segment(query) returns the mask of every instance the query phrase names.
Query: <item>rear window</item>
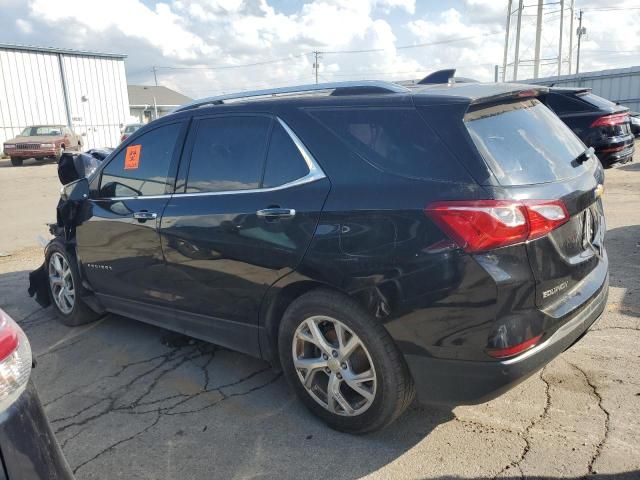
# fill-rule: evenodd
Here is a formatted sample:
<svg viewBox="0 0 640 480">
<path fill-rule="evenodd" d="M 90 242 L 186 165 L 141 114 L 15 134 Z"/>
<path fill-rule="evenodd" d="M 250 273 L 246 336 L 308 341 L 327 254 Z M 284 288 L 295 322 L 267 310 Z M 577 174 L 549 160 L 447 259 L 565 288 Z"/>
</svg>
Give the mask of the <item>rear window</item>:
<svg viewBox="0 0 640 480">
<path fill-rule="evenodd" d="M 587 169 L 592 159 L 579 164 L 574 160 L 585 150 L 585 146 L 574 134 L 552 111 L 535 99 L 531 99 L 477 109 L 465 114 L 465 123 L 473 141 L 501 185 L 522 185 L 560 181 L 576 177 Z"/>
<path fill-rule="evenodd" d="M 455 182 L 468 182 L 468 176 L 463 168 L 449 152 L 437 136 L 429 127 L 415 109 L 369 108 L 341 108 L 329 110 L 313 109 L 310 113 L 368 162 L 383 171 L 410 178 L 439 180 Z"/>
<path fill-rule="evenodd" d="M 581 100 L 585 101 L 594 106 L 600 109 L 607 110 L 614 109 L 616 108 L 616 104 L 604 98 L 591 93 L 585 93 L 583 94 L 579 94 L 578 96 Z"/>
</svg>

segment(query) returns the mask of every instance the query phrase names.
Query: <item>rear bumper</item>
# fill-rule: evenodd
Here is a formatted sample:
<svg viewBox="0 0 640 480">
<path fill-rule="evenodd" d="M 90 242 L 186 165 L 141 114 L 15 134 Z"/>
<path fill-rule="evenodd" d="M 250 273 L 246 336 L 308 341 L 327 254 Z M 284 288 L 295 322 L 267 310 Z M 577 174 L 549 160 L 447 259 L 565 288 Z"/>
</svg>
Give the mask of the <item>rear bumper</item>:
<svg viewBox="0 0 640 480">
<path fill-rule="evenodd" d="M 634 148 L 634 135 L 629 135 L 627 139 L 623 142 L 610 143 L 610 144 L 594 146 L 595 152 L 597 156 L 600 160 L 603 166 L 608 167 L 617 164 L 623 164 L 633 160 Z"/>
<path fill-rule="evenodd" d="M 406 354 L 405 358 L 414 379 L 419 401 L 423 403 L 436 403 L 453 405 L 476 404 L 491 400 L 508 390 L 539 370 L 582 337 L 604 311 L 608 295 L 609 280 L 608 276 L 599 291 L 574 317 L 567 321 L 545 341 L 515 358 L 502 361 L 485 362 L 442 359 Z"/>
<path fill-rule="evenodd" d="M 33 384 L 30 380 L 25 390 L 16 401 L 0 414 L 0 450 L 1 454 L 0 479 L 5 472 L 7 480 L 73 480 L 73 475 L 52 432 Z"/>
</svg>

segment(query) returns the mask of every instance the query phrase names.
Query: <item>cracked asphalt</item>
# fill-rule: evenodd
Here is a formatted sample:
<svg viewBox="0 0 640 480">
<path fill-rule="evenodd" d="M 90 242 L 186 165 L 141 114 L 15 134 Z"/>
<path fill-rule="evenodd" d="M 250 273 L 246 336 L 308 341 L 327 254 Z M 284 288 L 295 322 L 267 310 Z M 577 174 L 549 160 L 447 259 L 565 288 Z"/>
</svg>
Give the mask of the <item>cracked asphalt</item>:
<svg viewBox="0 0 640 480">
<path fill-rule="evenodd" d="M 97 322 L 77 328 L 63 327 L 50 309 L 42 310 L 26 293 L 28 273 L 42 262 L 42 251 L 34 237 L 47 231 L 43 224 L 53 218 L 59 188 L 54 165 L 29 165 L 13 169 L 0 159 L 0 217 L 4 221 L 0 241 L 0 303 L 26 330 L 39 363 L 32 373 L 51 424 L 78 479 L 203 479 L 304 478 L 312 479 L 399 478 L 403 479 L 544 478 L 640 479 L 640 157 L 632 165 L 607 171 L 605 201 L 608 227 L 607 248 L 611 263 L 611 291 L 605 314 L 581 341 L 524 383 L 496 400 L 481 405 L 447 410 L 415 406 L 387 430 L 360 438 L 334 432 L 312 417 L 294 397 L 280 374 L 263 362 L 118 316 L 108 315 Z"/>
</svg>

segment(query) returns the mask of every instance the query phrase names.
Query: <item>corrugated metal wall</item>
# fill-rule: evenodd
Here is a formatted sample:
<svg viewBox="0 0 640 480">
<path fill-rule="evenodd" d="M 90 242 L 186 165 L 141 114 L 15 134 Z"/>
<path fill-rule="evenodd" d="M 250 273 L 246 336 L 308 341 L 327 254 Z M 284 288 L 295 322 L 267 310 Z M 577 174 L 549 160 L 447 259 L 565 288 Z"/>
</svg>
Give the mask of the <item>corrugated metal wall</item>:
<svg viewBox="0 0 640 480">
<path fill-rule="evenodd" d="M 532 83 L 544 85 L 551 85 L 567 87 L 585 87 L 592 88 L 593 93 L 615 102 L 618 102 L 634 111 L 640 111 L 640 66 L 626 68 L 605 70 L 594 72 L 586 72 L 575 75 L 565 75 L 558 77 L 541 78 L 536 80 L 526 80 L 522 83 Z"/>
<path fill-rule="evenodd" d="M 129 115 L 125 70 L 123 58 L 59 53 L 45 51 L 18 49 L 0 46 L 0 143 L 16 135 L 27 126 L 37 124 L 68 124 L 62 74 L 66 81 L 67 96 L 72 130 L 83 137 L 83 148 L 115 146 L 119 143 L 120 125 L 126 123 Z"/>
</svg>

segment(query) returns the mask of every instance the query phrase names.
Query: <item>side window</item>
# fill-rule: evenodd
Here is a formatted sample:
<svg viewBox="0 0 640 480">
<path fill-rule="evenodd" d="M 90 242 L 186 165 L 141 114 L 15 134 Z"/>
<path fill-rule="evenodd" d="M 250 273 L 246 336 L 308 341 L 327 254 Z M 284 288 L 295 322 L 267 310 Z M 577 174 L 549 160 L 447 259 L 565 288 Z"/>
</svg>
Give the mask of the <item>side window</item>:
<svg viewBox="0 0 640 480">
<path fill-rule="evenodd" d="M 167 179 L 173 154 L 182 124 L 176 123 L 159 127 L 146 133 L 137 139 L 135 144 L 130 144 L 117 154 L 103 170 L 100 185 L 100 197 L 120 197 L 154 195 L 160 195 L 166 193 Z"/>
<path fill-rule="evenodd" d="M 371 108 L 356 109 L 310 110 L 310 113 L 368 162 L 383 171 L 411 178 L 468 182 L 468 176 L 466 172 L 432 129 L 415 109 Z"/>
<path fill-rule="evenodd" d="M 291 138 L 280 124 L 279 122 L 275 122 L 269 146 L 263 184 L 263 188 L 276 187 L 288 183 L 303 177 L 309 173 L 308 167 L 303 157 Z"/>
<path fill-rule="evenodd" d="M 196 137 L 191 157 L 187 182 L 187 193 L 229 191 L 259 188 L 265 159 L 267 139 L 271 121 L 268 117 L 254 116 L 230 116 L 204 119 L 199 121 Z"/>
</svg>

